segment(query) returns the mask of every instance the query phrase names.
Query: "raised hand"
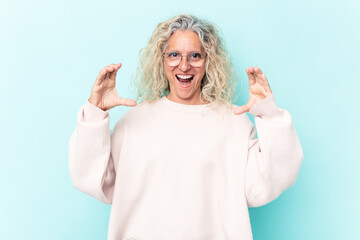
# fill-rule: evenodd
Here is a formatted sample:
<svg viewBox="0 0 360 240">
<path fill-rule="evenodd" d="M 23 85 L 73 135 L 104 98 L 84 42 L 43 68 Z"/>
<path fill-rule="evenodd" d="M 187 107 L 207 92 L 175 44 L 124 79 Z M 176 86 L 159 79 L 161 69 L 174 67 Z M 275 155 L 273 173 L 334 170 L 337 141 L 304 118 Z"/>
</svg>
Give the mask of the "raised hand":
<svg viewBox="0 0 360 240">
<path fill-rule="evenodd" d="M 91 94 L 88 100 L 90 103 L 105 111 L 119 105 L 132 106 L 136 106 L 136 101 L 129 99 L 125 99 L 120 97 L 116 91 L 115 86 L 116 75 L 121 66 L 121 62 L 117 64 L 111 64 L 107 66 L 100 71 L 98 76 L 92 88 Z"/>
<path fill-rule="evenodd" d="M 257 66 L 253 67 L 246 68 L 246 71 L 248 75 L 249 83 L 249 99 L 247 103 L 234 109 L 234 114 L 238 115 L 243 113 L 245 112 L 249 112 L 253 106 L 264 99 L 272 94 L 269 84 L 265 75 Z"/>
</svg>

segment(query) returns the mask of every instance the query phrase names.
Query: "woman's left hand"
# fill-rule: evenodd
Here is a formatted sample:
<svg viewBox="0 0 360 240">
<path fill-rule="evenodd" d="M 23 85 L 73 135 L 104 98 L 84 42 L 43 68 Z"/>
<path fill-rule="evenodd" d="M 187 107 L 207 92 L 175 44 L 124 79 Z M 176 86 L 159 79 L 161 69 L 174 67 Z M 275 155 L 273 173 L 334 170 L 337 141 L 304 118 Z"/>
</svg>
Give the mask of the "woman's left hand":
<svg viewBox="0 0 360 240">
<path fill-rule="evenodd" d="M 249 83 L 249 99 L 247 103 L 234 109 L 234 114 L 238 115 L 243 113 L 245 112 L 249 112 L 255 104 L 256 104 L 272 94 L 269 84 L 265 75 L 257 66 L 253 67 L 246 68 L 246 71 L 248 75 Z"/>
</svg>

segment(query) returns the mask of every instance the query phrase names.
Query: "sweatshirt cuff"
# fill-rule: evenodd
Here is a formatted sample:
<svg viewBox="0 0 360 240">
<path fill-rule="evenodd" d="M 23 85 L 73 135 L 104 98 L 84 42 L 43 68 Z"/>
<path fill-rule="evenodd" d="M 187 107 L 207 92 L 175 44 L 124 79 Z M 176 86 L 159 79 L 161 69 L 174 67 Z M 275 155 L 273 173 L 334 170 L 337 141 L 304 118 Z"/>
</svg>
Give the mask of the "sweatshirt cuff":
<svg viewBox="0 0 360 240">
<path fill-rule="evenodd" d="M 264 99 L 253 106 L 249 112 L 251 114 L 255 116 L 261 117 L 262 116 L 271 116 L 276 115 L 279 111 L 280 109 L 277 104 L 275 98 L 274 94 L 272 94 Z"/>
<path fill-rule="evenodd" d="M 87 102 L 84 106 L 83 113 L 83 120 L 86 122 L 92 122 L 101 121 L 105 119 L 108 116 L 109 110 L 107 110 L 105 111 L 95 106 L 88 101 Z"/>
</svg>

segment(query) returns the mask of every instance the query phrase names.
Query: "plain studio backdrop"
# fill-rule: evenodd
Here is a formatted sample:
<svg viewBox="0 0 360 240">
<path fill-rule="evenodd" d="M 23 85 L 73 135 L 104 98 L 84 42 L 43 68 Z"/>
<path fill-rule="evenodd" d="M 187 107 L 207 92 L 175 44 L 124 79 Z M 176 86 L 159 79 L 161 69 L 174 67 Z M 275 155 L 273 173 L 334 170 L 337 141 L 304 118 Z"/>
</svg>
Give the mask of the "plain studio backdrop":
<svg viewBox="0 0 360 240">
<path fill-rule="evenodd" d="M 124 63 L 117 76 L 117 89 L 120 95 L 129 98 L 135 97 L 135 88 L 130 84 L 138 62 L 138 51 L 145 46 L 157 24 L 173 16 L 184 13 L 192 14 L 215 23 L 220 30 L 239 76 L 237 105 L 246 103 L 248 96 L 248 83 L 245 67 L 258 65 L 266 75 L 280 107 L 284 108 L 292 114 L 295 126 L 304 150 L 304 160 L 296 183 L 276 200 L 262 207 L 250 209 L 254 240 L 360 239 L 360 204 L 359 180 L 360 158 L 358 152 L 360 145 L 359 114 L 360 69 L 359 65 L 360 47 L 360 0 L 335 1 L 285 0 L 267 1 L 263 0 L 201 1 L 188 0 L 171 2 L 163 0 L 145 1 L 95 1 L 45 0 L 21 1 L 0 0 L 0 108 L 2 113 L 0 128 L 0 182 L 1 186 L 0 211 L 0 239 L 55 240 L 93 240 L 106 239 L 110 207 L 80 192 L 72 186 L 68 168 L 68 141 L 76 126 L 76 113 L 88 99 L 93 83 L 101 68 L 111 63 Z M 127 111 L 127 107 L 118 107 L 110 111 L 110 128 Z"/>
</svg>

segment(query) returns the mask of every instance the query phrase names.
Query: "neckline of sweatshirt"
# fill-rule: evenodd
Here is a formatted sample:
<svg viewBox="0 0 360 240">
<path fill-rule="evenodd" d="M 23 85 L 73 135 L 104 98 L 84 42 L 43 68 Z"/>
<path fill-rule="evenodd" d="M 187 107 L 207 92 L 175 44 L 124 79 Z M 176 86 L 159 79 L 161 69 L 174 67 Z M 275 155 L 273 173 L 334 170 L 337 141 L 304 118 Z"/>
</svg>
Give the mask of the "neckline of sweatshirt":
<svg viewBox="0 0 360 240">
<path fill-rule="evenodd" d="M 166 108 L 167 109 L 180 112 L 188 112 L 190 113 L 195 112 L 197 113 L 202 112 L 206 112 L 211 110 L 211 106 L 215 105 L 213 104 L 215 103 L 200 104 L 196 105 L 184 104 L 175 102 L 170 100 L 165 96 L 164 96 L 159 99 L 160 103 L 164 105 Z"/>
</svg>

